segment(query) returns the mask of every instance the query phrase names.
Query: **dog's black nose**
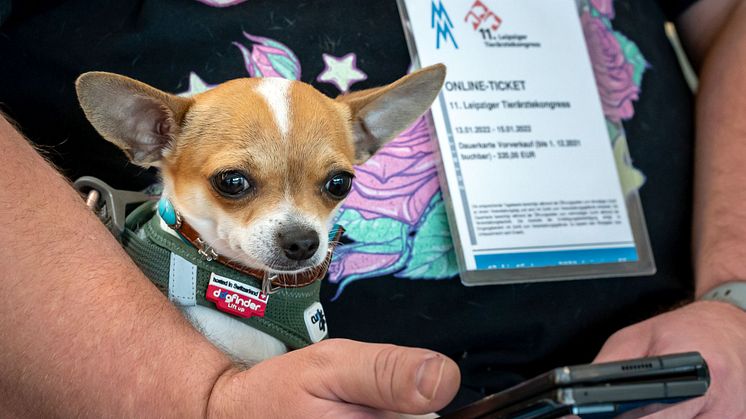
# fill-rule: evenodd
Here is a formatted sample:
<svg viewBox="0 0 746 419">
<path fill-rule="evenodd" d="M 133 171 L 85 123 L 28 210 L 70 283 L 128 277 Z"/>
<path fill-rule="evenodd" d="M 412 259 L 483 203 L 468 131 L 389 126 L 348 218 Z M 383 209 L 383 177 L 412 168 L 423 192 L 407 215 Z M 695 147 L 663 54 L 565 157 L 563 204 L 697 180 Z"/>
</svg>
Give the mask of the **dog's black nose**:
<svg viewBox="0 0 746 419">
<path fill-rule="evenodd" d="M 278 233 L 278 243 L 288 258 L 293 260 L 300 261 L 308 259 L 315 253 L 319 246 L 319 239 L 318 234 L 314 229 L 300 228 L 293 228 Z"/>
</svg>

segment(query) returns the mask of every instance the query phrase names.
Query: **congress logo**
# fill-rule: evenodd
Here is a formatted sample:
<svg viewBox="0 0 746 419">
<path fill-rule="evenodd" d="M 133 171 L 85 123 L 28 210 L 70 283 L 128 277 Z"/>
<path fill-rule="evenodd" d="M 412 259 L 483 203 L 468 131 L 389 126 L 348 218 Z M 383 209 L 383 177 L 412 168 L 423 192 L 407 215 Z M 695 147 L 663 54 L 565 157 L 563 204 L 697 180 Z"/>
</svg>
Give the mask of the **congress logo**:
<svg viewBox="0 0 746 419">
<path fill-rule="evenodd" d="M 476 0 L 472 5 L 465 17 L 464 22 L 471 23 L 474 31 L 479 31 L 483 38 L 486 40 L 494 39 L 492 32 L 497 31 L 502 23 L 501 18 L 494 13 L 480 0 Z"/>
</svg>

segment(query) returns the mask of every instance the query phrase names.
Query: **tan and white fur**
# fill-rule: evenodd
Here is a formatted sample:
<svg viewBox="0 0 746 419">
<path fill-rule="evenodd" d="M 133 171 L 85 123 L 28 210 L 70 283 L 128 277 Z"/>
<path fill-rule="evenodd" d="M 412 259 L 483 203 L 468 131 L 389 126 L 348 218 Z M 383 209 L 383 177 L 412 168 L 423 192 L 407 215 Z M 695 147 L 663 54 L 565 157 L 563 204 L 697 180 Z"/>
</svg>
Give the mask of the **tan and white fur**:
<svg viewBox="0 0 746 419">
<path fill-rule="evenodd" d="M 249 267 L 273 272 L 298 273 L 321 264 L 327 255 L 330 222 L 344 197 L 330 195 L 329 183 L 336 178 L 336 192 L 344 191 L 347 177 L 354 175 L 354 165 L 362 163 L 428 109 L 440 90 L 445 76 L 445 66 L 435 65 L 410 74 L 389 85 L 345 95 L 332 100 L 305 83 L 277 78 L 235 79 L 190 98 L 174 96 L 122 75 L 99 72 L 84 73 L 76 83 L 80 103 L 88 119 L 102 136 L 122 149 L 134 164 L 159 167 L 164 187 L 163 193 L 181 213 L 183 217 L 217 253 Z M 253 363 L 288 351 L 283 343 L 220 312 L 200 306 L 183 307 L 184 314 L 206 337 L 236 360 Z M 235 195 L 226 195 L 225 190 L 236 191 L 244 186 L 248 188 Z"/>
</svg>

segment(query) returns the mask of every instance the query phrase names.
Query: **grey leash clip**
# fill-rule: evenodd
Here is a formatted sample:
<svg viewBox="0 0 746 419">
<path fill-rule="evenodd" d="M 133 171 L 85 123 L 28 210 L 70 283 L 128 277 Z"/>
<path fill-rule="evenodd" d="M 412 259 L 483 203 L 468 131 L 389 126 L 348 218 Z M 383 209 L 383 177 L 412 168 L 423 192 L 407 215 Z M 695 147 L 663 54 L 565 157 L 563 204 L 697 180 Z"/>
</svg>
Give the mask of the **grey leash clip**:
<svg viewBox="0 0 746 419">
<path fill-rule="evenodd" d="M 86 204 L 101 220 L 118 239 L 124 231 L 127 206 L 157 199 L 157 196 L 153 196 L 139 192 L 119 190 L 114 188 L 97 178 L 88 176 L 84 176 L 77 179 L 73 184 L 74 188 L 86 196 Z"/>
<path fill-rule="evenodd" d="M 262 281 L 262 287 L 261 292 L 266 295 L 270 295 L 275 293 L 279 291 L 281 287 L 273 285 L 273 281 L 279 276 L 276 274 L 272 274 L 268 272 L 265 272 L 264 277 Z"/>
</svg>

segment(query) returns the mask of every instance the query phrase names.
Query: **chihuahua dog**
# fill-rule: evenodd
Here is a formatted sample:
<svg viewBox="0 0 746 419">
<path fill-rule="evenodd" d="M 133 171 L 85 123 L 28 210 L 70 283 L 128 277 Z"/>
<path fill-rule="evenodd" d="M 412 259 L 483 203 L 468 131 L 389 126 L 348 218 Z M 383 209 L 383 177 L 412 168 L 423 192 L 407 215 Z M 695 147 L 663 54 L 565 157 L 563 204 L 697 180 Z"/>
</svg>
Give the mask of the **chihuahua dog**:
<svg viewBox="0 0 746 419">
<path fill-rule="evenodd" d="M 79 100 L 85 115 L 102 136 L 122 149 L 134 164 L 159 168 L 163 184 L 163 194 L 179 212 L 181 216 L 218 255 L 247 267 L 273 273 L 297 274 L 316 267 L 325 261 L 329 244 L 328 231 L 335 212 L 351 189 L 355 165 L 361 164 L 425 112 L 439 93 L 445 77 L 445 66 L 435 65 L 412 73 L 388 85 L 344 95 L 332 100 L 305 83 L 277 78 L 253 78 L 232 80 L 192 97 L 181 97 L 169 94 L 127 77 L 110 73 L 92 72 L 81 75 L 76 84 Z M 252 363 L 286 352 L 287 348 L 280 340 L 245 324 L 226 314 L 203 306 L 182 307 L 185 315 L 207 338 L 237 360 Z"/>
</svg>

